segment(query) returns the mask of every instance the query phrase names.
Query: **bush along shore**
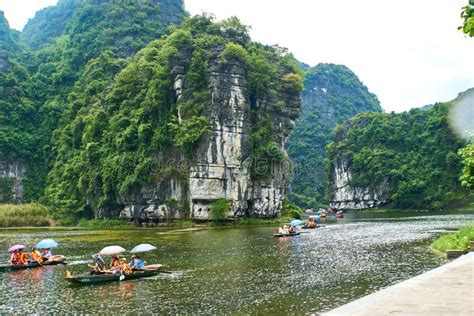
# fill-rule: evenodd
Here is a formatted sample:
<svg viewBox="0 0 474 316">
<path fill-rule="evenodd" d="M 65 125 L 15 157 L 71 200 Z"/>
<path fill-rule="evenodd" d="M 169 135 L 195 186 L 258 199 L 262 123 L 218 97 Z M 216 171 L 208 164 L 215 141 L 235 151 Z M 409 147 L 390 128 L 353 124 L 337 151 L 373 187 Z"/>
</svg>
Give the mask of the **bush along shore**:
<svg viewBox="0 0 474 316">
<path fill-rule="evenodd" d="M 22 204 L 18 205 L 6 204 L 2 204 L 0 207 L 0 227 L 42 227 L 51 226 L 52 222 L 49 216 L 47 208 L 39 204 Z"/>
<path fill-rule="evenodd" d="M 474 240 L 474 224 L 471 224 L 462 228 L 458 232 L 445 234 L 441 236 L 432 243 L 431 247 L 436 250 L 444 252 L 451 250 L 468 251 L 470 248 L 470 242 Z"/>
</svg>

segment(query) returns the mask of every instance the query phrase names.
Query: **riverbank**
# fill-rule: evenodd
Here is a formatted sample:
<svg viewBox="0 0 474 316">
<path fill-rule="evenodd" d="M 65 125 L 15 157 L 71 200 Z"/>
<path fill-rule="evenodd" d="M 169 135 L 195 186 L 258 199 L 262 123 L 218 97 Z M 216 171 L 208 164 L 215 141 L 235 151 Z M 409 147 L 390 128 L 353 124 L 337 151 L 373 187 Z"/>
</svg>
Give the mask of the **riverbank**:
<svg viewBox="0 0 474 316">
<path fill-rule="evenodd" d="M 436 250 L 444 252 L 450 250 L 462 250 L 466 251 L 470 249 L 470 242 L 474 240 L 474 224 L 471 224 L 460 229 L 458 232 L 445 234 L 441 236 L 432 243 L 431 247 Z"/>
<path fill-rule="evenodd" d="M 48 214 L 48 209 L 40 204 L 21 204 L 17 205 L 7 204 L 0 204 L 0 227 L 36 227 L 51 226 L 52 222 Z"/>
<path fill-rule="evenodd" d="M 287 223 L 296 218 L 300 218 L 304 213 L 300 208 L 290 203 L 286 203 L 285 207 L 282 211 L 282 216 L 277 218 L 239 218 L 235 220 L 224 220 L 195 221 L 187 219 L 174 220 L 156 223 L 157 222 L 146 222 L 138 224 L 130 221 L 118 219 L 75 219 L 71 217 L 59 218 L 52 218 L 50 210 L 46 207 L 39 204 L 0 204 L 0 228 L 40 228 L 49 227 L 60 228 L 75 227 L 83 229 L 130 229 L 151 227 L 158 228 L 188 228 L 198 226 L 256 226 L 277 225 Z"/>
<path fill-rule="evenodd" d="M 367 296 L 337 308 L 323 315 L 445 315 L 474 315 L 474 306 L 472 299 L 474 295 L 474 277 L 472 268 L 474 264 L 474 253 L 471 253 L 440 267 Z"/>
</svg>

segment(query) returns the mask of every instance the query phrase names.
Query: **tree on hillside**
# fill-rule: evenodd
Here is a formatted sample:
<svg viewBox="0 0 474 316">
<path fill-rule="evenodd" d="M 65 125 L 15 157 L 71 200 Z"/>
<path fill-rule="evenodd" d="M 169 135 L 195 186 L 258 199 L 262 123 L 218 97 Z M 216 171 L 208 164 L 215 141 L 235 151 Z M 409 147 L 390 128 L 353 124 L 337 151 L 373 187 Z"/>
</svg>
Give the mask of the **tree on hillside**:
<svg viewBox="0 0 474 316">
<path fill-rule="evenodd" d="M 461 16 L 464 20 L 464 21 L 463 25 L 459 28 L 466 34 L 467 34 L 472 37 L 474 36 L 474 0 L 469 0 L 469 4 L 464 7 L 463 8 L 463 12 L 462 10 Z"/>
<path fill-rule="evenodd" d="M 470 143 L 472 144 L 469 144 L 464 148 L 459 151 L 459 153 L 463 160 L 462 163 L 463 163 L 463 167 L 462 174 L 460 178 L 462 186 L 466 187 L 467 188 L 474 188 L 474 143 Z"/>
</svg>

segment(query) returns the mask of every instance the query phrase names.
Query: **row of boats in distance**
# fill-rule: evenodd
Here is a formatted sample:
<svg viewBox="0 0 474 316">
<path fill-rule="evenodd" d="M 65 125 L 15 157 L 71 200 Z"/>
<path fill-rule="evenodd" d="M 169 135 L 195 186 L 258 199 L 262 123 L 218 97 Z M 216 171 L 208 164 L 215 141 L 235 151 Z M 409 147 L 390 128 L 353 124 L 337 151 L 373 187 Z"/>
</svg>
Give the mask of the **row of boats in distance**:
<svg viewBox="0 0 474 316">
<path fill-rule="evenodd" d="M 125 257 L 119 258 L 126 250 L 119 246 L 109 246 L 104 248 L 98 253 L 92 256 L 94 265 L 90 265 L 90 272 L 75 276 L 67 270 L 65 279 L 72 284 L 94 284 L 129 280 L 153 276 L 162 273 L 172 273 L 162 270 L 163 265 L 159 264 L 146 265 L 138 255 L 158 249 L 151 244 L 140 244 L 128 252 L 132 254 L 129 262 Z M 34 247 L 31 248 L 31 253 L 24 251 L 27 247 L 23 245 L 14 245 L 7 250 L 11 255 L 9 263 L 0 265 L 0 272 L 8 272 L 54 265 L 67 264 L 65 256 L 59 255 L 52 255 L 51 249 L 57 247 L 58 243 L 51 239 L 45 239 L 40 242 Z M 102 256 L 111 257 L 110 264 L 107 266 Z M 42 252 L 37 251 L 42 248 Z"/>
<path fill-rule="evenodd" d="M 297 236 L 301 234 L 301 229 L 315 229 L 319 227 L 324 227 L 320 225 L 327 222 L 327 213 L 325 209 L 319 209 L 318 215 L 310 215 L 306 221 L 296 219 L 292 221 L 288 224 L 281 227 L 273 234 L 274 237 L 279 238 Z M 344 217 L 343 211 L 339 211 L 335 212 L 331 209 L 328 211 L 331 213 L 335 213 L 335 218 L 340 219 Z M 307 210 L 305 214 L 313 214 L 313 210 Z"/>
</svg>

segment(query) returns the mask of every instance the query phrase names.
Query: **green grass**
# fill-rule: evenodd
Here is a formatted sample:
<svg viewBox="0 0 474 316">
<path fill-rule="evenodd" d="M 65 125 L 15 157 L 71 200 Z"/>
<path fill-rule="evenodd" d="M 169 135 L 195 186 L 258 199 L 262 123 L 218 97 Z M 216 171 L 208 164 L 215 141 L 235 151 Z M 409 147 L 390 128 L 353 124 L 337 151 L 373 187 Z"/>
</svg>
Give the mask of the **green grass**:
<svg viewBox="0 0 474 316">
<path fill-rule="evenodd" d="M 284 216 L 284 217 L 269 219 L 249 218 L 243 218 L 239 219 L 236 221 L 236 225 L 241 226 L 262 225 L 267 225 L 280 224 L 287 223 L 293 220 L 295 218 L 288 216 Z"/>
<path fill-rule="evenodd" d="M 437 239 L 431 244 L 432 248 L 440 251 L 455 250 L 469 250 L 470 246 L 470 241 L 474 241 L 474 224 L 472 224 L 463 228 L 459 231 L 460 232 L 443 235 Z"/>
<path fill-rule="evenodd" d="M 83 219 L 78 222 L 77 227 L 89 229 L 109 229 L 114 228 L 112 229 L 129 228 L 134 228 L 134 226 L 128 222 L 121 220 L 114 219 L 94 220 L 87 220 Z"/>
<path fill-rule="evenodd" d="M 7 204 L 2 204 L 0 207 L 0 227 L 41 227 L 50 226 L 51 222 L 48 216 L 48 209 L 40 204 L 21 204 L 17 205 Z"/>
<path fill-rule="evenodd" d="M 187 227 L 191 227 L 196 225 L 196 223 L 194 221 L 186 219 L 180 219 L 182 220 L 177 220 L 161 223 L 156 226 L 161 227 L 180 227 L 178 228 Z"/>
</svg>

